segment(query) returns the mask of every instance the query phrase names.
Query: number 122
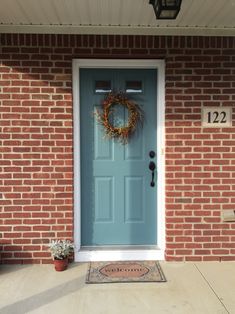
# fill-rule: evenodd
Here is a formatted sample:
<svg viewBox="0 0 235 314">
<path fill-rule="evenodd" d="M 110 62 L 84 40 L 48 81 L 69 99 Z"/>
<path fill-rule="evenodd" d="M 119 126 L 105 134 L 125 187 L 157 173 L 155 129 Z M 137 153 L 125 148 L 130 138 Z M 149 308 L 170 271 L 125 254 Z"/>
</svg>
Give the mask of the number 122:
<svg viewBox="0 0 235 314">
<path fill-rule="evenodd" d="M 208 123 L 225 123 L 227 122 L 226 117 L 226 113 L 225 111 L 217 112 L 219 111 L 214 111 L 212 112 L 208 112 L 207 114 L 208 120 L 207 118 Z"/>
</svg>

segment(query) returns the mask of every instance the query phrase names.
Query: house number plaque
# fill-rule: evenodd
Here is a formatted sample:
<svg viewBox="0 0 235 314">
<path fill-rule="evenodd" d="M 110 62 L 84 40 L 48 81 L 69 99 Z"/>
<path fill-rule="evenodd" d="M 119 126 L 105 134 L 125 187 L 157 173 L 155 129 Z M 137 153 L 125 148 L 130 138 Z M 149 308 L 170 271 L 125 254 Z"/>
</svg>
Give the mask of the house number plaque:
<svg viewBox="0 0 235 314">
<path fill-rule="evenodd" d="M 231 127 L 232 125 L 232 107 L 203 107 L 202 110 L 202 126 L 205 127 Z"/>
</svg>

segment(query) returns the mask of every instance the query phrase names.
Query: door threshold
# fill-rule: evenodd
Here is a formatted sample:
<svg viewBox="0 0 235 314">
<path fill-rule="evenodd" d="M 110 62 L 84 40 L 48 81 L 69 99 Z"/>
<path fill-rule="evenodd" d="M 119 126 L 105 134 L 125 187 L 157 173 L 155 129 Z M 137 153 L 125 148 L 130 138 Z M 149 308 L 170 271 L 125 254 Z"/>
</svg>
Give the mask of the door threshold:
<svg viewBox="0 0 235 314">
<path fill-rule="evenodd" d="M 134 247 L 132 246 L 130 247 L 108 247 L 110 248 L 105 247 L 99 248 L 101 247 L 82 247 L 79 251 L 75 252 L 75 262 L 81 262 L 104 261 L 117 261 L 140 260 L 164 260 L 164 251 L 155 246 L 138 246 Z"/>
<path fill-rule="evenodd" d="M 155 250 L 159 248 L 155 245 L 114 245 L 108 246 L 104 245 L 106 246 L 83 246 L 79 249 L 82 251 L 102 251 L 109 250 L 107 251 L 124 250 Z"/>
</svg>

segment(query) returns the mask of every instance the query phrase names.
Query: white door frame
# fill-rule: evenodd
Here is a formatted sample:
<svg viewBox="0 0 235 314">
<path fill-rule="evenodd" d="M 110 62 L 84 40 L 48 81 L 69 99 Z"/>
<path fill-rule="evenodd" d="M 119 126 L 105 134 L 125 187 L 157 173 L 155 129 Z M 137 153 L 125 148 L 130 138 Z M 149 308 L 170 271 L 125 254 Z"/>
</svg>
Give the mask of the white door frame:
<svg viewBox="0 0 235 314">
<path fill-rule="evenodd" d="M 164 260 L 165 246 L 165 155 L 164 157 L 165 146 L 165 64 L 164 60 L 123 60 L 101 59 L 73 59 L 73 116 L 74 122 L 73 126 L 74 144 L 74 231 L 75 253 L 75 261 L 109 261 L 113 260 L 117 261 L 128 260 Z M 80 152 L 82 148 L 80 141 L 80 97 L 79 82 L 80 76 L 79 72 L 80 68 L 97 68 L 152 69 L 157 69 L 157 84 L 156 88 L 157 92 L 157 165 L 157 202 L 156 206 L 157 216 L 157 246 L 153 249 L 145 249 L 138 248 L 106 250 L 81 250 L 81 175 L 81 167 Z"/>
</svg>

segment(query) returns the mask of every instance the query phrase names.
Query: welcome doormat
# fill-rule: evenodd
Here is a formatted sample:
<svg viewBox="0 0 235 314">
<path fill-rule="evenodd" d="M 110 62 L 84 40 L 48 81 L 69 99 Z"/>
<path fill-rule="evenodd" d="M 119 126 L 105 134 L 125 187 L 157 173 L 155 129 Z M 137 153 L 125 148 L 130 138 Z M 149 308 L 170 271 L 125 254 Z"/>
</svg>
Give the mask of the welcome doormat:
<svg viewBox="0 0 235 314">
<path fill-rule="evenodd" d="M 166 282 L 166 279 L 158 261 L 126 261 L 124 262 L 91 262 L 89 266 L 86 279 L 86 283 L 104 283 L 139 282 Z"/>
</svg>

